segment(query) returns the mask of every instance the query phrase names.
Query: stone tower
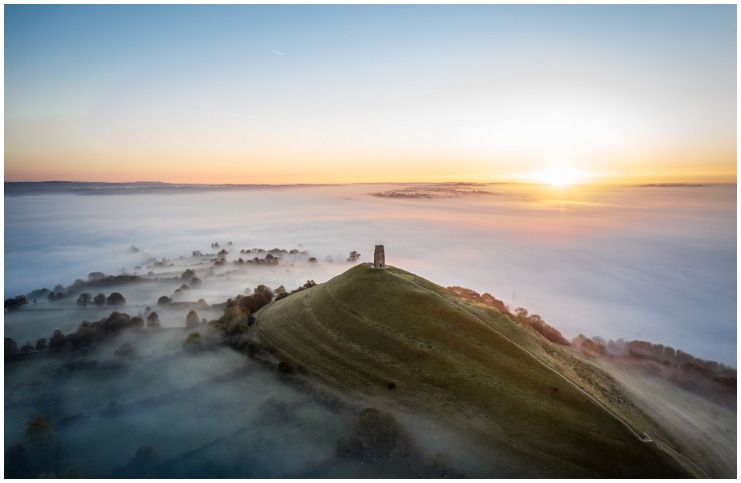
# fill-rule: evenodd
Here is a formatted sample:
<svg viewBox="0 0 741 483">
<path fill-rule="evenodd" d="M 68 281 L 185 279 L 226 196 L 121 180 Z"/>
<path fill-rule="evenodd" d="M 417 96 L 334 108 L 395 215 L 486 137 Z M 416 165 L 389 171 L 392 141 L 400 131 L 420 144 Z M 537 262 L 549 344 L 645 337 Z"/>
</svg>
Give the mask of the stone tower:
<svg viewBox="0 0 741 483">
<path fill-rule="evenodd" d="M 384 245 L 375 245 L 374 258 L 373 268 L 386 268 L 385 262 Z"/>
</svg>

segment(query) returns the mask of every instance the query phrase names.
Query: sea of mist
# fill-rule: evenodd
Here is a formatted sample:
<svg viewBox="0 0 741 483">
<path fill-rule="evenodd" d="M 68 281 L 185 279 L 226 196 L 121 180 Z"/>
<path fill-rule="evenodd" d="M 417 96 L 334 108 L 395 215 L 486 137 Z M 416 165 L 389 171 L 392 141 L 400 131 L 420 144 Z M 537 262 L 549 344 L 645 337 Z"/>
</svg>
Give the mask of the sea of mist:
<svg viewBox="0 0 741 483">
<path fill-rule="evenodd" d="M 5 210 L 5 297 L 59 284 L 67 285 L 95 270 L 111 274 L 147 272 L 143 265 L 149 259 L 189 257 L 193 249 L 212 253 L 211 242 L 232 243 L 235 249 L 255 247 L 307 250 L 319 263 L 284 264 L 206 283 L 194 297 L 216 304 L 260 283 L 292 289 L 309 279 L 321 282 L 349 268 L 348 251 L 359 250 L 362 261 L 371 261 L 373 244 L 384 243 L 388 263 L 420 275 L 442 285 L 458 285 L 493 294 L 510 305 L 526 307 L 571 338 L 581 333 L 612 338 L 643 339 L 670 345 L 701 357 L 736 366 L 736 185 L 540 188 L 524 185 L 371 185 L 226 188 L 195 189 L 191 187 L 115 189 L 115 185 L 93 190 L 75 189 L 75 184 L 60 190 L 15 189 L 6 183 Z M 76 328 L 82 318 L 70 300 L 66 320 L 39 310 L 6 315 L 5 335 L 17 337 L 19 343 L 51 335 L 51 330 Z M 142 295 L 132 294 L 132 302 L 143 308 L 177 287 L 176 285 L 136 288 Z M 185 314 L 178 314 L 162 324 L 176 326 Z M 102 317 L 104 312 L 85 314 L 88 321 Z M 132 244 L 142 251 L 131 254 Z"/>
</svg>

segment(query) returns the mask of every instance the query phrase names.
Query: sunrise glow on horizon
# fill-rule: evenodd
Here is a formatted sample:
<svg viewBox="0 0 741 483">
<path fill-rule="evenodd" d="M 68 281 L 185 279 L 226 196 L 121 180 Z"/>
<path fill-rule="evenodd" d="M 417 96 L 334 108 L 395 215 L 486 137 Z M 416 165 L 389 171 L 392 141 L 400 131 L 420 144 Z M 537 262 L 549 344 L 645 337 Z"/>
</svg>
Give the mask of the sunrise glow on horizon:
<svg viewBox="0 0 741 483">
<path fill-rule="evenodd" d="M 736 6 L 517 6 L 495 5 L 463 6 L 53 6 L 9 5 L 5 7 L 5 181 L 157 181 L 179 183 L 340 183 L 436 181 L 517 181 L 560 187 L 602 182 L 736 182 Z"/>
</svg>

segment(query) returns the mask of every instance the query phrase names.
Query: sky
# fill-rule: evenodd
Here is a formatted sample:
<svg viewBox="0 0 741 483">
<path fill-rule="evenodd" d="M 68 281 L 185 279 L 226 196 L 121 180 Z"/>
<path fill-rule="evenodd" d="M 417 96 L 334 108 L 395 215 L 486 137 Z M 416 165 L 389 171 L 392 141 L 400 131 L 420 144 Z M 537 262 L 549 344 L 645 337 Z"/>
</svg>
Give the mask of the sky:
<svg viewBox="0 0 741 483">
<path fill-rule="evenodd" d="M 156 181 L 187 183 L 322 183 L 412 181 L 584 180 L 682 182 L 736 181 L 736 5 L 672 6 L 504 6 L 256 6 L 125 6 L 5 5 L 5 180 Z"/>
</svg>

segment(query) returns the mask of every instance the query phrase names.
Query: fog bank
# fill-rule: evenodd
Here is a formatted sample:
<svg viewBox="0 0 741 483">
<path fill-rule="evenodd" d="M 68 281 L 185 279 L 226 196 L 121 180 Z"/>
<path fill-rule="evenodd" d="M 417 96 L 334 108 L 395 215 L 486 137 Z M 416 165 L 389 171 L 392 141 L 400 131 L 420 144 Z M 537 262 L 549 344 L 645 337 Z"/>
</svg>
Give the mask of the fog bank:
<svg viewBox="0 0 741 483">
<path fill-rule="evenodd" d="M 291 289 L 311 277 L 319 282 L 345 270 L 348 250 L 361 251 L 361 261 L 371 260 L 373 243 L 385 243 L 388 262 L 443 285 L 458 285 L 489 292 L 513 306 L 524 306 L 570 337 L 580 333 L 657 341 L 736 366 L 736 186 L 596 187 L 573 190 L 538 190 L 516 185 L 486 185 L 471 189 L 425 188 L 420 198 L 406 185 L 353 185 L 343 186 L 235 190 L 157 194 L 144 190 L 135 194 L 90 197 L 62 194 L 5 197 L 5 297 L 62 282 L 66 284 L 95 270 L 116 273 L 133 270 L 146 256 L 178 258 L 196 250 L 209 251 L 211 243 L 233 241 L 236 247 L 305 248 L 321 262 L 300 273 L 281 267 L 268 278 Z M 140 248 L 143 253 L 128 253 L 131 244 Z M 405 197 L 376 195 L 401 191 Z"/>
</svg>

